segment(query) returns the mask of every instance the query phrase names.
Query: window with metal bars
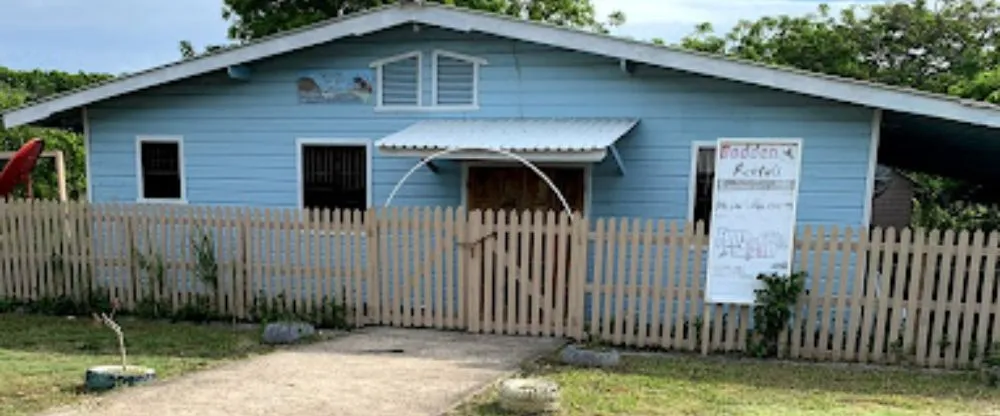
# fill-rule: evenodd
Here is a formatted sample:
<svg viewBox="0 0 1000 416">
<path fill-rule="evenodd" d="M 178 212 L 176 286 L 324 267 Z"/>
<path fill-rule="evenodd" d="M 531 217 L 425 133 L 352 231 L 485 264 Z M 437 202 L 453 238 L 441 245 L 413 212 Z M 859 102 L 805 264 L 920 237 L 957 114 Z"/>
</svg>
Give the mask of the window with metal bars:
<svg viewBox="0 0 1000 416">
<path fill-rule="evenodd" d="M 141 199 L 150 200 L 184 200 L 181 146 L 179 140 L 140 140 L 140 161 Z"/>
<path fill-rule="evenodd" d="M 700 221 L 704 222 L 705 232 L 708 233 L 711 217 L 714 188 L 715 166 L 715 147 L 700 147 L 697 152 L 697 158 L 695 172 L 695 182 L 693 215 L 692 217 L 695 222 Z"/>
<path fill-rule="evenodd" d="M 367 209 L 368 181 L 368 166 L 367 147 L 363 145 L 323 144 L 303 144 L 301 154 L 303 207 L 309 209 L 322 209 L 363 210 Z"/>
</svg>

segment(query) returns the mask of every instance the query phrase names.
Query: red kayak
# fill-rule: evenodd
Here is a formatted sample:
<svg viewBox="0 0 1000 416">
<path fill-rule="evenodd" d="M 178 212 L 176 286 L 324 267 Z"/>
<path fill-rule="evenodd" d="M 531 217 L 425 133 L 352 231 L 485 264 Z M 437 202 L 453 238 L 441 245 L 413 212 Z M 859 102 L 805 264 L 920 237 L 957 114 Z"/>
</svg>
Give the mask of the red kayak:
<svg viewBox="0 0 1000 416">
<path fill-rule="evenodd" d="M 17 185 L 27 181 L 31 172 L 34 168 L 44 148 L 44 141 L 40 139 L 36 138 L 29 141 L 20 148 L 6 164 L 0 174 L 0 198 L 5 198 L 11 194 Z"/>
</svg>

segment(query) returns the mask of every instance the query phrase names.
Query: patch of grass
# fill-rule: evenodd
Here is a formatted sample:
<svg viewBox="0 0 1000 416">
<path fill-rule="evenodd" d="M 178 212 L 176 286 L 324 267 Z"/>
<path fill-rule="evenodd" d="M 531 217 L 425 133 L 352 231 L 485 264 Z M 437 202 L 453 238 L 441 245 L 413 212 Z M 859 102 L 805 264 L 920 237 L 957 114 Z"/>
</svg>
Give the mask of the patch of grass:
<svg viewBox="0 0 1000 416">
<path fill-rule="evenodd" d="M 1000 390 L 983 385 L 974 373 L 936 373 L 897 369 L 872 369 L 760 361 L 668 356 L 623 357 L 622 367 L 613 370 L 581 369 L 544 363 L 527 371 L 531 375 L 549 378 L 560 383 L 563 415 L 875 415 L 971 415 L 1000 414 Z M 453 415 L 505 415 L 495 402 L 495 391 L 489 391 L 459 408 Z"/>
<path fill-rule="evenodd" d="M 113 332 L 89 317 L 72 320 L 62 317 L 9 314 L 0 314 L 0 416 L 26 415 L 80 398 L 85 370 L 89 367 L 99 365 L 112 365 L 120 363 L 116 338 Z M 259 344 L 258 331 L 238 330 L 223 326 L 212 326 L 122 318 L 118 321 L 125 334 L 130 364 L 152 367 L 157 371 L 158 379 L 169 378 L 183 373 L 206 368 L 223 362 L 269 351 L 269 347 Z"/>
</svg>

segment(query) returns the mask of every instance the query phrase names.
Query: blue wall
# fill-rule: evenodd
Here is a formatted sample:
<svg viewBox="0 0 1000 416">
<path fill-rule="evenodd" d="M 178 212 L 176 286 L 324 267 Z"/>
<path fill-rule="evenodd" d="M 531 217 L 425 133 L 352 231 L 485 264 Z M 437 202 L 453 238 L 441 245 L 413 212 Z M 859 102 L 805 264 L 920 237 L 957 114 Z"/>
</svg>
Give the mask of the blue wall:
<svg viewBox="0 0 1000 416">
<path fill-rule="evenodd" d="M 620 177 L 609 160 L 593 169 L 592 216 L 646 216 L 684 219 L 687 214 L 692 141 L 710 141 L 720 137 L 803 137 L 804 157 L 799 216 L 801 223 L 861 224 L 862 220 L 869 149 L 871 110 L 715 79 L 640 65 L 632 76 L 621 73 L 617 60 L 484 35 L 454 33 L 426 28 L 415 34 L 408 26 L 296 52 L 250 65 L 254 74 L 249 82 L 229 80 L 223 71 L 100 103 L 90 108 L 92 194 L 95 202 L 136 200 L 135 139 L 137 135 L 182 135 L 184 139 L 188 200 L 191 204 L 281 206 L 297 205 L 296 138 L 365 138 L 374 141 L 424 118 L 511 117 L 637 117 L 642 120 L 634 132 L 618 143 L 629 174 Z M 424 50 L 424 102 L 430 102 L 430 53 L 435 47 L 481 57 L 490 61 L 480 72 L 480 110 L 464 112 L 374 111 L 373 104 L 299 104 L 294 82 L 305 70 L 364 70 L 374 60 L 416 49 Z M 422 168 L 405 186 L 395 205 L 458 205 L 460 201 L 460 167 L 445 162 L 439 175 Z M 373 204 L 381 205 L 397 180 L 413 165 L 415 159 L 381 158 L 374 149 Z"/>
</svg>

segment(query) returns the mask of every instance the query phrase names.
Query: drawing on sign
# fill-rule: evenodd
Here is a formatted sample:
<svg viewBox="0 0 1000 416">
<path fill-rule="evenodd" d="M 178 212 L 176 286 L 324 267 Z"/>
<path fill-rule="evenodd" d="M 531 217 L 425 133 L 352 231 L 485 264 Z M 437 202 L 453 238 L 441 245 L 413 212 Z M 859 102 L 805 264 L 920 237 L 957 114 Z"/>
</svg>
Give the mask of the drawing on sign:
<svg viewBox="0 0 1000 416">
<path fill-rule="evenodd" d="M 711 302 L 753 304 L 758 274 L 790 274 L 799 179 L 801 145 L 799 140 L 720 139 L 717 148 L 713 206 L 709 237 L 708 280 L 706 290 L 706 300 Z"/>
<path fill-rule="evenodd" d="M 749 260 L 771 258 L 787 250 L 788 246 L 782 234 L 775 232 L 754 233 L 750 230 L 745 230 L 724 228 L 719 230 L 719 234 L 713 234 L 711 243 L 716 249 L 719 257 L 734 257 Z"/>
</svg>

